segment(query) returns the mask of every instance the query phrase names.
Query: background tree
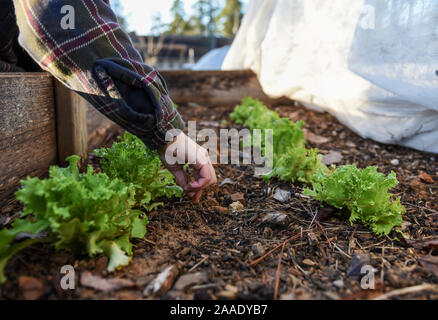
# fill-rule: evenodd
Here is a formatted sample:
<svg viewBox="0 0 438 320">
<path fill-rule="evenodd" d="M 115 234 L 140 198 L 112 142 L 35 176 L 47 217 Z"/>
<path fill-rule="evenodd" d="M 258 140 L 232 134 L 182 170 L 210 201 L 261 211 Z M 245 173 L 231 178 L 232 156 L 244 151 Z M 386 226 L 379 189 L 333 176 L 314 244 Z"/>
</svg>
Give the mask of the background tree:
<svg viewBox="0 0 438 320">
<path fill-rule="evenodd" d="M 110 0 L 111 7 L 115 13 L 117 17 L 119 24 L 123 30 L 127 31 L 128 26 L 126 14 L 124 13 L 124 9 L 122 4 L 121 4 L 120 0 Z"/>
<path fill-rule="evenodd" d="M 222 34 L 227 37 L 233 37 L 237 32 L 240 26 L 243 17 L 242 8 L 242 2 L 239 0 L 226 0 L 225 6 L 219 14 L 217 15 L 216 22 L 217 25 Z"/>
<path fill-rule="evenodd" d="M 190 23 L 193 33 L 201 35 L 213 35 L 217 33 L 216 18 L 219 8 L 217 1 L 213 0 L 198 0 L 192 7 L 194 13 L 190 19 Z"/>
<path fill-rule="evenodd" d="M 193 4 L 190 17 L 185 10 L 184 1 L 180 0 L 174 0 L 170 11 L 172 18 L 172 22 L 167 25 L 167 30 L 164 31 L 165 34 L 182 35 L 195 35 L 210 36 L 214 43 L 214 36 L 221 34 L 228 37 L 232 37 L 237 31 L 240 25 L 243 16 L 242 11 L 243 6 L 241 0 L 198 0 Z M 154 24 L 155 27 L 152 33 L 156 34 L 161 29 L 157 20 Z"/>
<path fill-rule="evenodd" d="M 170 12 L 172 16 L 172 22 L 168 25 L 168 29 L 165 33 L 178 35 L 182 34 L 186 34 L 190 32 L 191 31 L 191 27 L 188 21 L 185 20 L 186 14 L 183 2 L 182 0 L 174 0 L 174 1 L 170 10 Z"/>
<path fill-rule="evenodd" d="M 161 13 L 157 12 L 152 17 L 151 30 L 151 34 L 155 35 L 159 35 L 166 32 L 168 28 L 168 26 L 162 21 L 162 17 Z"/>
</svg>

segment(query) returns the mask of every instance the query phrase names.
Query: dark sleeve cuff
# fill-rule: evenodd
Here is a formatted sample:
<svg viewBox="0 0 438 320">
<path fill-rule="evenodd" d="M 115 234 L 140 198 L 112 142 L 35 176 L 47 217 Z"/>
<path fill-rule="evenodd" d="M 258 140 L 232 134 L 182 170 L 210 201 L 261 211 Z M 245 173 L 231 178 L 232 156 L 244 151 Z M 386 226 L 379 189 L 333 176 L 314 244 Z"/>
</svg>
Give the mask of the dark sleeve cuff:
<svg viewBox="0 0 438 320">
<path fill-rule="evenodd" d="M 166 138 L 166 134 L 169 130 L 176 129 L 183 130 L 185 125 L 181 117 L 175 108 L 173 103 L 169 96 L 165 81 L 157 71 L 153 70 L 147 77 L 143 77 L 127 68 L 117 63 L 117 58 L 112 59 L 104 59 L 97 61 L 94 71 L 95 77 L 100 87 L 106 94 L 108 101 L 107 106 L 103 111 L 107 116 L 111 118 L 125 129 L 137 136 L 151 149 L 158 149 L 167 143 Z"/>
</svg>

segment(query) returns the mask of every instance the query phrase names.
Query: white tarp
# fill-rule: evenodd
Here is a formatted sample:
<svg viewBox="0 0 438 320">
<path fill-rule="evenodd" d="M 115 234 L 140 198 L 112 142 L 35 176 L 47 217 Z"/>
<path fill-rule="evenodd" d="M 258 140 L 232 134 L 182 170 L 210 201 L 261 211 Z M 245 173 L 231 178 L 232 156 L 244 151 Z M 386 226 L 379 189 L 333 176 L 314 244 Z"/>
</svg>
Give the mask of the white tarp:
<svg viewBox="0 0 438 320">
<path fill-rule="evenodd" d="M 211 50 L 203 56 L 201 58 L 193 67 L 192 70 L 221 70 L 221 67 L 226 56 L 230 48 L 230 46 L 223 46 L 223 47 Z"/>
<path fill-rule="evenodd" d="M 265 92 L 272 97 L 287 96 L 301 102 L 307 107 L 329 111 L 343 123 L 362 136 L 371 138 L 384 143 L 392 143 L 432 152 L 438 153 L 438 27 L 438 1 L 432 0 L 251 0 L 241 27 L 222 66 L 225 70 L 248 68 L 256 72 Z"/>
</svg>

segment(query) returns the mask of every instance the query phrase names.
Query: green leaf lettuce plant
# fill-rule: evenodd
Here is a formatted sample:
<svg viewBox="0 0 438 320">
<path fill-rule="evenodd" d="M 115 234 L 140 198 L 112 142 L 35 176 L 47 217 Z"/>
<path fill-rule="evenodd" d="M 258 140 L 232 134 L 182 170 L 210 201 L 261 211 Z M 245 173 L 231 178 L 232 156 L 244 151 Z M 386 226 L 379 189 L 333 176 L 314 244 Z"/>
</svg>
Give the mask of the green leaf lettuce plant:
<svg viewBox="0 0 438 320">
<path fill-rule="evenodd" d="M 183 189 L 175 184 L 174 177 L 167 169 L 164 169 L 156 151 L 152 151 L 137 137 L 125 131 L 124 137 L 118 142 L 113 143 L 112 148 L 104 148 L 94 151 L 94 154 L 101 158 L 101 165 L 104 172 L 112 179 L 119 179 L 126 183 L 133 185 L 135 189 L 135 196 L 136 204 L 150 211 L 163 204 L 162 202 L 155 202 L 156 199 L 163 197 L 181 197 L 183 193 Z"/>
<path fill-rule="evenodd" d="M 16 192 L 16 198 L 25 205 L 24 209 L 21 215 L 23 219 L 17 219 L 13 224 L 11 229 L 4 229 L 0 231 L 0 282 L 5 282 L 4 268 L 9 258 L 18 251 L 34 243 L 42 240 L 32 239 L 22 242 L 14 243 L 15 237 L 22 232 L 33 234 L 45 231 L 48 237 L 43 240 L 52 242 L 57 250 L 66 250 L 76 254 L 86 254 L 90 256 L 105 254 L 109 259 L 108 270 L 113 271 L 117 268 L 128 264 L 132 253 L 131 238 L 143 238 L 146 233 L 147 218 L 143 212 L 132 208 L 135 201 L 135 190 L 132 184 L 128 185 L 118 179 L 111 179 L 104 173 L 95 174 L 90 165 L 86 173 L 80 173 L 78 167 L 79 156 L 72 156 L 68 158 L 69 166 L 65 168 L 53 166 L 49 169 L 49 179 L 28 178 L 22 182 L 23 188 Z"/>
</svg>

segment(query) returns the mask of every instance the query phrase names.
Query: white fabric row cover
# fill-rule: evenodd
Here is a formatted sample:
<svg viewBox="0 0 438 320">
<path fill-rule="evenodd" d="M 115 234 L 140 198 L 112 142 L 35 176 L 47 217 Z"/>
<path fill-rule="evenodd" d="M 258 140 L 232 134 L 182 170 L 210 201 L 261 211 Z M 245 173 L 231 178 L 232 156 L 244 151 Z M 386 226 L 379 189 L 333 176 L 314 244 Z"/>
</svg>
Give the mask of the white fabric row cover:
<svg viewBox="0 0 438 320">
<path fill-rule="evenodd" d="M 334 115 L 344 124 L 363 137 L 370 138 L 384 143 L 397 144 L 438 154 L 438 1 L 432 0 L 251 0 L 240 29 L 222 66 L 224 70 L 248 68 L 255 71 L 266 94 L 275 97 L 286 96 L 301 102 L 307 107 L 329 112 Z"/>
<path fill-rule="evenodd" d="M 205 54 L 192 68 L 192 70 L 198 71 L 203 70 L 221 70 L 222 65 L 225 58 L 230 48 L 230 46 L 225 46 L 220 48 L 214 49 Z"/>
</svg>

